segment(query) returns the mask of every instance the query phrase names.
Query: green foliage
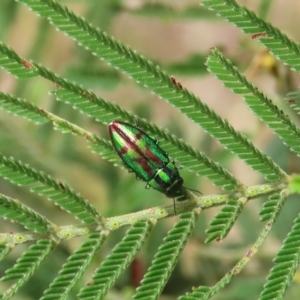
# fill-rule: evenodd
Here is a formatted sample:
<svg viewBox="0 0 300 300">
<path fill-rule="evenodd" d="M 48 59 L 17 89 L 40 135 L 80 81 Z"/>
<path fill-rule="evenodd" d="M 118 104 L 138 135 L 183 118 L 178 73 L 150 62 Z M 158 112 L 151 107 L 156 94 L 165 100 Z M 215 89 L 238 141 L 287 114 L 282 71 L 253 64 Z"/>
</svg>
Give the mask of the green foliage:
<svg viewBox="0 0 300 300">
<path fill-rule="evenodd" d="M 1 48 L 0 57 L 0 63 L 2 68 L 4 68 L 10 73 L 21 79 L 24 79 L 32 77 L 37 76 L 37 73 L 30 67 L 30 63 L 22 60 L 13 50 L 2 43 L 0 43 L 0 50 Z"/>
<path fill-rule="evenodd" d="M 93 280 L 93 284 L 89 286 L 82 288 L 79 294 L 79 299 L 99 299 L 103 298 L 114 283 L 121 274 L 129 265 L 132 261 L 137 253 L 143 245 L 144 242 L 148 235 L 152 231 L 153 225 L 150 220 L 146 222 L 138 222 L 132 225 L 132 226 L 128 231 L 122 241 L 118 243 L 111 253 L 96 271 L 92 279 Z"/>
<path fill-rule="evenodd" d="M 17 161 L 12 158 L 7 158 L 4 156 L 0 156 L 0 175 L 6 179 L 17 185 L 24 186 L 36 184 L 36 186 L 30 189 L 31 191 L 47 197 L 49 200 L 53 201 L 63 209 L 75 216 L 86 224 L 90 224 L 99 219 L 99 215 L 95 210 L 88 202 L 84 200 L 82 196 L 75 192 L 64 183 L 54 180 L 48 175 L 40 171 L 33 169 L 19 161 Z"/>
<path fill-rule="evenodd" d="M 300 71 L 300 45 L 288 38 L 288 36 L 280 31 L 280 30 L 257 16 L 254 12 L 242 6 L 239 6 L 235 0 L 205 0 L 203 5 L 208 7 L 224 18 L 233 23 L 245 33 L 252 34 L 266 34 L 259 41 L 279 59 L 296 71 Z"/>
<path fill-rule="evenodd" d="M 215 74 L 223 83 L 227 87 L 237 94 L 242 95 L 249 108 L 264 121 L 267 126 L 274 130 L 274 131 L 284 142 L 291 149 L 299 155 L 298 141 L 300 137 L 300 131 L 297 127 L 291 120 L 289 116 L 284 114 L 277 106 L 273 104 L 272 100 L 267 98 L 260 90 L 252 85 L 244 76 L 240 74 L 237 68 L 217 50 L 213 50 L 211 55 L 209 57 L 207 63 L 209 70 Z M 276 169 L 276 166 L 272 167 Z"/>
<path fill-rule="evenodd" d="M 276 194 L 269 196 L 269 200 L 265 202 L 261 211 L 260 210 L 261 221 L 268 221 L 275 218 L 279 213 L 282 208 L 283 204 L 285 204 L 281 201 L 281 197 L 277 194 Z"/>
<path fill-rule="evenodd" d="M 133 298 L 136 299 L 157 299 L 164 287 L 171 273 L 174 268 L 179 256 L 193 228 L 194 228 L 197 217 L 196 211 L 180 215 L 180 220 L 168 234 L 164 239 L 163 243 L 159 248 L 152 262 L 152 264 L 145 275 Z"/>
<path fill-rule="evenodd" d="M 299 114 L 300 108 L 300 92 L 298 91 L 293 91 L 289 93 L 288 94 L 285 99 L 288 104 L 289 104 L 291 108 L 297 112 L 297 114 Z"/>
<path fill-rule="evenodd" d="M 23 225 L 26 229 L 31 230 L 35 232 L 45 232 L 51 230 L 52 224 L 45 218 L 20 202 L 0 194 L 0 213 L 3 218 L 12 221 L 17 221 L 18 223 Z"/>
<path fill-rule="evenodd" d="M 48 256 L 55 244 L 53 240 L 46 240 L 40 239 L 37 243 L 31 246 L 28 251 L 24 252 L 21 257 L 20 257 L 12 268 L 6 270 L 5 275 L 1 279 L 2 282 L 14 280 L 17 281 L 2 295 L 2 299 L 10 299 L 18 290 L 18 289 L 24 285 L 41 264 Z"/>
<path fill-rule="evenodd" d="M 158 299 L 167 289 L 185 250 L 189 252 L 190 242 L 199 246 L 204 239 L 197 227 L 200 213 L 213 207 L 222 206 L 206 230 L 206 243 L 230 238 L 231 229 L 245 219 L 242 213 L 249 201 L 265 197 L 259 215 L 264 227 L 259 232 L 253 224 L 258 222 L 257 214 L 248 224 L 247 231 L 257 238 L 254 242 L 245 241 L 246 253 L 238 255 L 232 268 L 213 276 L 215 283 L 198 279 L 193 290 L 181 289 L 178 293 L 179 299 L 209 299 L 214 296 L 222 298 L 222 289 L 235 282 L 235 278 L 259 250 L 283 213 L 289 194 L 300 192 L 298 174 L 290 176 L 286 167 L 277 162 L 276 158 L 261 150 L 248 138 L 169 73 L 173 72 L 179 75 L 204 75 L 204 66 L 235 94 L 242 97 L 248 108 L 283 141 L 284 147 L 299 156 L 300 131 L 288 112 L 253 84 L 221 51 L 214 47 L 204 63 L 207 54 L 192 54 L 179 62 L 163 63 L 163 68 L 102 30 L 126 9 L 121 1 L 94 2 L 87 16 L 98 18 L 98 12 L 106 22 L 99 29 L 56 0 L 15 0 L 24 4 L 44 20 L 36 40 L 38 47 L 31 49 L 28 59 L 22 58 L 13 47 L 9 47 L 6 42 L 0 42 L 0 67 L 17 79 L 17 88 L 10 92 L 0 91 L 0 107 L 24 122 L 14 127 L 14 122 L 0 122 L 1 135 L 0 176 L 7 181 L 0 195 L 0 217 L 12 223 L 13 229 L 0 234 L 0 263 L 12 260 L 14 266 L 4 265 L 6 271 L 0 280 L 1 290 L 0 299 L 9 299 L 18 293 L 23 294 L 21 289 L 29 280 L 36 281 L 34 277 L 48 260 L 60 269 L 45 280 L 49 287 L 43 289 L 38 297 L 42 300 L 76 298 L 84 300 L 103 299 L 119 285 L 123 288 L 122 275 L 128 270 L 139 252 L 155 253 L 150 264 L 146 258 L 145 265 L 151 264 L 144 274 L 139 274 L 136 292 L 129 291 L 129 299 Z M 110 142 L 104 134 L 98 132 L 99 123 L 105 126 L 114 120 L 123 120 L 135 124 L 159 141 L 160 145 L 170 156 L 191 173 L 189 180 L 185 180 L 185 187 L 192 188 L 195 175 L 199 175 L 221 189 L 222 194 L 202 195 L 188 191 L 189 200 L 124 214 L 120 207 L 124 205 L 130 212 L 135 199 L 147 201 L 147 196 L 158 198 L 157 194 L 143 193 L 131 187 L 131 183 L 123 184 L 111 164 L 98 165 L 87 149 L 83 150 L 73 141 L 84 138 L 92 151 L 119 167 L 123 167 Z M 89 90 L 99 80 L 103 86 L 107 82 L 106 90 L 119 89 L 125 76 L 170 104 L 224 147 L 218 161 L 210 149 L 206 153 L 199 150 L 173 133 L 124 108 L 123 104 L 112 103 L 98 92 Z M 246 32 L 251 34 L 281 61 L 297 72 L 300 64 L 300 46 L 277 28 L 233 0 L 205 0 L 202 4 Z M 295 210 L 295 224 L 286 235 L 262 290 L 260 300 L 283 299 L 299 265 L 299 206 Z M 80 63 L 75 62 L 68 70 L 70 77 L 85 80 L 88 86 L 82 86 L 38 62 L 46 37 L 54 27 L 95 56 L 86 58 L 82 53 Z M 134 16 L 173 20 L 198 20 L 203 17 L 214 21 L 213 13 L 208 15 L 204 7 L 188 6 L 180 9 L 168 4 L 150 3 L 126 11 Z M 231 157 L 224 152 L 232 153 L 268 182 L 246 187 L 242 180 L 228 170 Z M 88 200 L 91 183 L 87 172 L 94 172 L 98 181 L 101 176 L 106 185 L 101 183 L 95 201 Z M 84 242 L 65 248 L 66 262 L 60 262 L 58 249 L 62 249 L 65 240 L 73 240 L 75 237 L 85 237 Z M 71 216 L 79 220 L 81 224 L 63 225 L 63 212 L 54 209 L 45 199 L 49 200 Z M 158 220 L 176 215 L 180 217 L 166 235 Z M 54 103 L 33 101 L 35 92 L 41 98 L 45 97 L 40 78 L 51 85 L 46 87 Z M 299 114 L 299 91 L 287 94 L 286 102 Z M 114 232 L 125 226 L 130 226 L 121 241 L 117 236 L 113 249 L 106 249 Z M 71 175 L 81 175 L 76 184 L 76 189 L 56 178 Z M 261 3 L 259 10 L 264 17 L 272 6 L 272 1 L 266 0 Z M 11 7 L 11 14 L 7 16 L 7 24 L 13 24 L 14 12 L 10 1 L 1 8 Z M 92 128 L 85 129 L 88 117 L 97 123 L 96 134 Z M 107 197 L 112 210 L 105 213 L 105 192 L 111 184 Z M 162 241 L 147 244 L 153 237 L 155 229 L 160 234 Z M 25 155 L 19 153 L 20 145 L 26 145 L 30 151 Z M 20 247 L 20 258 L 14 258 L 12 249 Z M 211 243 L 208 255 L 213 255 L 218 245 Z M 208 273 L 211 267 L 196 266 L 199 275 L 201 269 Z M 34 93 L 25 87 L 34 81 Z M 97 65 L 99 58 L 110 66 Z M 77 169 L 77 164 L 85 164 L 86 169 Z M 148 106 L 142 110 L 145 116 L 150 111 Z M 85 116 L 84 118 L 69 108 L 74 108 Z M 88 187 L 82 194 L 79 185 Z M 49 151 L 54 151 L 54 158 L 48 155 Z M 217 260 L 222 262 L 222 255 L 217 255 Z M 69 164 L 73 158 L 76 166 Z M 34 243 L 26 250 L 28 242 Z M 198 256 L 203 247 L 196 250 Z M 15 188 L 10 197 L 11 187 Z M 82 283 L 87 278 L 89 284 Z"/>
<path fill-rule="evenodd" d="M 296 217 L 295 223 L 287 237 L 284 241 L 282 247 L 276 256 L 274 260 L 275 266 L 271 270 L 266 283 L 259 299 L 263 300 L 276 299 L 281 299 L 285 293 L 299 265 L 300 245 L 299 239 L 300 227 L 300 217 Z"/>
<path fill-rule="evenodd" d="M 224 239 L 234 224 L 240 213 L 244 205 L 243 200 L 246 200 L 242 198 L 243 199 L 233 200 L 228 200 L 226 204 L 222 207 L 221 212 L 217 214 L 210 224 L 210 226 L 206 231 L 206 233 L 210 235 L 209 236 L 206 240 L 205 242 L 207 243 L 212 241 L 216 239 Z"/>
<path fill-rule="evenodd" d="M 11 250 L 11 248 L 8 244 L 7 246 L 3 244 L 0 244 L 0 262 Z"/>
<path fill-rule="evenodd" d="M 86 241 L 69 257 L 67 262 L 63 266 L 58 275 L 50 285 L 46 291 L 41 299 L 45 300 L 48 299 L 58 299 L 67 298 L 70 291 L 81 277 L 86 270 L 90 263 L 93 258 L 105 240 L 106 234 L 94 233 L 89 235 Z"/>
<path fill-rule="evenodd" d="M 36 124 L 42 124 L 48 121 L 44 114 L 42 110 L 40 110 L 35 106 L 29 102 L 28 101 L 19 99 L 8 94 L 7 94 L 0 92 L 0 107 L 15 115 L 16 116 L 21 116 L 35 123 Z"/>
</svg>

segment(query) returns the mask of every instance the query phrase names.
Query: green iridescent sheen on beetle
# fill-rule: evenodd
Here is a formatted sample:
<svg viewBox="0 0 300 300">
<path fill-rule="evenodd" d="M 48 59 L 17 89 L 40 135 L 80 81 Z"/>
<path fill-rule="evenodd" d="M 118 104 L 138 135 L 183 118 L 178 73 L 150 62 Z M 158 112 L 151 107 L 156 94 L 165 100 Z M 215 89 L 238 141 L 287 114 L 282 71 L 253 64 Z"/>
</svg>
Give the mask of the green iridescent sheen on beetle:
<svg viewBox="0 0 300 300">
<path fill-rule="evenodd" d="M 163 193 L 168 197 L 174 198 L 185 195 L 185 189 L 183 186 L 183 181 L 173 161 L 170 160 L 166 152 L 160 148 L 156 140 L 137 127 L 127 123 L 119 121 L 112 121 L 109 126 L 109 132 L 113 146 L 127 168 L 135 173 L 137 177 L 147 182 L 147 185 Z"/>
</svg>

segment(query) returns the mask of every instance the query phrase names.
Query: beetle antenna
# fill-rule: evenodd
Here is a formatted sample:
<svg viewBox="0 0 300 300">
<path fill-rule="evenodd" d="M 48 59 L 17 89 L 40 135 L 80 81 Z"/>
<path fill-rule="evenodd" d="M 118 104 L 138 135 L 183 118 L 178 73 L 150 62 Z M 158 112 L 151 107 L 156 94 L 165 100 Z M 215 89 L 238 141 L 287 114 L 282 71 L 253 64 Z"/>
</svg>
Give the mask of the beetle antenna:
<svg viewBox="0 0 300 300">
<path fill-rule="evenodd" d="M 190 191 L 200 193 L 198 194 L 203 195 L 203 193 L 197 190 L 185 187 L 183 187 Z"/>
<path fill-rule="evenodd" d="M 176 212 L 176 208 L 175 199 L 173 197 L 173 203 L 175 216 L 177 213 Z"/>
</svg>

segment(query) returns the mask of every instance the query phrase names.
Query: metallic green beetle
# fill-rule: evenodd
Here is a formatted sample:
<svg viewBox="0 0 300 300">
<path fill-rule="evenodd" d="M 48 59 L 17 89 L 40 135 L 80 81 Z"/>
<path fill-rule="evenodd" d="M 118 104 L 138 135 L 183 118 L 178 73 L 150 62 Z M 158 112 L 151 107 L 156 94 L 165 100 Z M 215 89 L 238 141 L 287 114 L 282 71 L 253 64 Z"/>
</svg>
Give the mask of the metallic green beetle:
<svg viewBox="0 0 300 300">
<path fill-rule="evenodd" d="M 174 198 L 185 195 L 185 189 L 183 186 L 183 181 L 174 162 L 170 160 L 166 152 L 160 148 L 156 140 L 137 127 L 127 123 L 119 121 L 112 121 L 109 126 L 109 132 L 113 146 L 116 152 L 120 157 L 127 168 L 135 173 L 137 177 L 147 182 L 147 187 L 151 186 L 153 188 L 163 193 L 168 197 Z"/>
</svg>

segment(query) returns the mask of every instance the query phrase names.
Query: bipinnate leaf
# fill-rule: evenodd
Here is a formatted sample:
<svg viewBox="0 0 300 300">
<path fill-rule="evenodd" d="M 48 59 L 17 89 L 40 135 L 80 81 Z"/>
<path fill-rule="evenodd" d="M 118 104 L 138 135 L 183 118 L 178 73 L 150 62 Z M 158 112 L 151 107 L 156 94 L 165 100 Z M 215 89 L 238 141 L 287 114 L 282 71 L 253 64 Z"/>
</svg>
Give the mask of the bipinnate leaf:
<svg viewBox="0 0 300 300">
<path fill-rule="evenodd" d="M 121 70 L 146 87 L 150 88 L 156 94 L 178 108 L 184 114 L 202 127 L 213 136 L 217 138 L 221 144 L 225 145 L 232 152 L 240 156 L 253 156 L 254 158 L 248 159 L 247 162 L 260 171 L 270 180 L 278 180 L 282 175 L 280 170 L 272 168 L 266 156 L 254 147 L 252 143 L 238 132 L 230 125 L 219 116 L 198 98 L 187 90 L 175 84 L 169 76 L 157 66 L 134 51 L 109 36 L 100 30 L 95 28 L 83 19 L 76 15 L 66 7 L 61 5 L 55 1 L 45 0 L 36 1 L 30 0 L 19 0 L 27 5 L 42 16 L 46 17 L 60 30 L 64 32 L 96 55 L 105 60 L 113 66 Z"/>
<path fill-rule="evenodd" d="M 23 60 L 10 48 L 4 44 L 5 43 L 0 42 L 0 67 L 6 70 L 10 73 L 17 77 L 17 78 L 24 79 L 36 76 L 39 74 L 32 67 L 31 63 L 27 61 Z"/>
<path fill-rule="evenodd" d="M 162 146 L 170 155 L 170 157 L 174 157 L 184 166 L 199 175 L 209 178 L 216 186 L 220 186 L 225 190 L 233 190 L 241 185 L 235 177 L 219 164 L 215 162 L 199 151 L 195 150 L 189 145 L 168 132 L 159 128 L 155 124 L 147 122 L 126 111 L 118 106 L 98 97 L 93 93 L 74 83 L 64 79 L 38 64 L 32 63 L 39 75 L 51 81 L 61 88 L 57 91 L 53 92 L 60 100 L 72 104 L 78 109 L 102 122 L 107 123 L 114 119 L 125 119 L 131 122 L 138 120 L 140 127 L 161 141 Z M 111 161 L 115 160 L 116 156 L 112 149 L 111 144 L 102 139 L 90 134 L 86 134 L 76 126 L 49 113 L 44 110 L 33 106 L 29 107 L 27 101 L 16 98 L 10 95 L 4 94 L 5 101 L 3 105 L 9 107 L 8 111 L 27 118 L 33 121 L 38 121 L 43 122 L 47 119 L 52 122 L 56 129 L 64 133 L 70 132 L 81 135 L 88 139 L 93 150 Z M 0 51 L 7 52 L 0 47 Z M 20 57 L 17 61 L 23 61 Z M 13 56 L 18 57 L 15 52 Z"/>
<path fill-rule="evenodd" d="M 97 250 L 101 247 L 106 238 L 106 235 L 101 233 L 94 233 L 89 235 L 87 240 L 69 257 L 67 261 L 63 266 L 58 275 L 50 285 L 48 289 L 46 289 L 43 296 L 40 300 L 52 300 L 67 299 L 70 291 L 75 285 L 81 277 L 85 271 L 96 254 Z"/>
<path fill-rule="evenodd" d="M 293 91 L 288 93 L 284 99 L 287 104 L 299 115 L 300 113 L 300 92 L 298 89 L 297 91 Z"/>
<path fill-rule="evenodd" d="M 141 285 L 138 287 L 133 299 L 143 299 L 147 300 L 156 299 L 161 293 L 172 271 L 173 270 L 181 252 L 191 232 L 194 227 L 199 213 L 195 209 L 194 211 L 180 215 L 180 221 L 176 223 L 174 227 L 169 231 L 167 236 L 165 237 L 154 258 L 151 265 L 141 282 Z"/>
<path fill-rule="evenodd" d="M 45 173 L 40 171 L 36 171 L 35 169 L 28 166 L 19 161 L 0 155 L 0 176 L 2 176 L 6 179 L 17 185 L 26 186 L 35 184 L 35 187 L 31 187 L 31 191 L 47 197 L 56 204 L 66 211 L 75 215 L 79 219 L 86 224 L 89 224 L 99 222 L 100 218 L 94 207 L 79 194 L 75 192 L 65 184 L 55 180 Z"/>
<path fill-rule="evenodd" d="M 19 288 L 23 286 L 40 266 L 41 264 L 46 258 L 52 250 L 56 243 L 52 240 L 44 240 L 40 240 L 35 244 L 31 246 L 28 251 L 24 252 L 20 258 L 17 261 L 14 266 L 6 271 L 4 276 L 1 279 L 1 281 L 8 281 L 13 280 L 16 282 L 2 295 L 2 299 L 10 299 L 19 289 Z"/>
<path fill-rule="evenodd" d="M 211 288 L 206 286 L 201 286 L 196 289 L 198 290 L 194 290 L 193 293 L 190 294 L 188 293 L 185 295 L 179 297 L 178 300 L 204 300 L 208 299 L 209 295 L 208 294 L 211 290 Z"/>
<path fill-rule="evenodd" d="M 6 255 L 10 252 L 12 248 L 11 245 L 7 245 L 0 243 L 0 261 L 2 261 Z"/>
<path fill-rule="evenodd" d="M 59 100 L 71 104 L 77 109 L 101 122 L 107 122 L 114 119 L 125 119 L 137 122 L 139 127 L 140 127 L 160 141 L 160 144 L 171 157 L 176 157 L 176 160 L 186 168 L 195 173 L 202 176 L 205 176 L 213 181 L 216 186 L 221 186 L 225 189 L 230 190 L 241 185 L 228 171 L 199 151 L 195 150 L 190 146 L 167 131 L 160 128 L 154 124 L 139 118 L 129 113 L 117 105 L 108 102 L 90 93 L 89 94 L 80 92 L 76 86 L 72 83 L 73 89 L 61 89 L 51 92 Z M 109 156 L 110 149 L 103 149 L 102 144 L 91 143 L 91 147 L 95 152 L 99 153 L 106 158 L 112 160 L 111 156 Z"/>
<path fill-rule="evenodd" d="M 162 145 L 166 151 L 176 158 L 188 169 L 200 175 L 205 176 L 213 181 L 217 186 L 221 186 L 226 190 L 230 190 L 237 186 L 241 185 L 228 171 L 199 151 L 195 150 L 190 146 L 167 131 L 161 129 L 152 123 L 136 118 L 142 127 L 147 129 L 147 132 L 151 133 L 157 138 L 162 141 Z M 10 112 L 28 119 L 36 123 L 51 122 L 55 128 L 63 133 L 72 133 L 84 137 L 89 143 L 91 149 L 106 159 L 113 162 L 118 166 L 123 167 L 111 144 L 108 140 L 104 139 L 86 131 L 78 126 L 56 116 L 32 104 L 28 105 L 26 100 L 17 98 L 8 94 L 2 93 L 0 96 L 0 108 L 1 106 L 1 97 L 3 100 L 4 108 L 8 107 Z M 96 96 L 88 96 L 93 98 L 92 102 L 78 94 L 83 93 L 82 88 L 72 83 L 60 79 L 60 84 L 65 85 L 72 90 L 62 89 L 52 92 L 58 99 L 71 104 L 84 113 L 96 119 L 105 122 L 113 118 L 130 118 L 134 119 L 134 115 L 130 114 L 118 106 L 110 103 Z M 52 78 L 57 78 L 57 76 L 50 76 L 48 72 L 41 72 Z M 107 113 L 108 119 L 104 119 Z"/>
<path fill-rule="evenodd" d="M 103 299 L 103 298 L 122 273 L 129 265 L 132 261 L 139 250 L 144 243 L 154 224 L 150 221 L 144 222 L 138 222 L 133 225 L 127 232 L 125 236 L 120 243 L 117 244 L 110 255 L 104 260 L 100 266 L 96 271 L 92 278 L 91 284 L 87 286 L 80 290 L 78 297 L 81 300 L 92 300 Z"/>
<path fill-rule="evenodd" d="M 210 235 L 208 237 L 205 241 L 205 243 L 209 243 L 213 240 L 220 240 L 224 239 L 234 224 L 246 202 L 244 198 L 236 200 L 232 199 L 228 200 L 225 206 L 222 207 L 221 212 L 216 215 L 209 225 L 209 228 L 205 232 Z"/>
<path fill-rule="evenodd" d="M 85 199 L 63 183 L 55 180 L 45 173 L 40 172 L 17 160 L 0 155 L 0 175 L 16 185 L 30 186 L 31 191 L 44 196 L 83 222 L 84 226 L 68 226 L 60 228 L 14 199 L 0 194 L 0 216 L 13 222 L 17 222 L 33 232 L 22 234 L 11 233 L 12 238 L 7 242 L 4 234 L 0 235 L 0 260 L 4 258 L 17 243 L 42 238 L 29 248 L 5 274 L 1 279 L 12 285 L 0 296 L 1 300 L 11 298 L 28 280 L 49 254 L 60 238 L 66 239 L 76 235 L 89 234 L 88 238 L 68 259 L 41 299 L 46 300 L 66 299 L 90 264 L 109 232 L 127 224 L 132 225 L 124 238 L 112 251 L 96 271 L 92 279 L 78 294 L 80 300 L 102 299 L 132 261 L 143 244 L 157 219 L 169 215 L 169 209 L 156 208 L 144 214 L 136 213 L 143 221 L 139 222 L 134 219 L 122 219 L 122 224 L 118 222 L 119 216 L 104 220 Z M 280 213 L 290 191 L 299 192 L 298 181 L 293 184 L 291 178 L 269 157 L 254 146 L 252 142 L 217 114 L 173 77 L 149 60 L 89 23 L 55 0 L 16 0 L 27 5 L 38 14 L 48 19 L 54 26 L 91 52 L 174 106 L 246 163 L 273 183 L 258 186 L 266 188 L 260 195 L 269 196 L 260 213 L 262 221 L 266 221 L 264 228 L 254 243 L 232 269 L 212 287 L 200 286 L 179 299 L 186 300 L 209 299 L 227 285 L 243 269 L 265 240 Z M 168 154 L 194 173 L 208 178 L 216 185 L 232 193 L 224 195 L 213 195 L 215 203 L 208 197 L 202 201 L 203 209 L 228 201 L 210 224 L 208 241 L 224 238 L 232 227 L 246 202 L 258 196 L 259 188 L 246 187 L 223 167 L 170 133 L 145 120 L 138 118 L 117 105 L 105 100 L 83 87 L 61 77 L 38 63 L 22 59 L 12 49 L 0 42 L 0 66 L 18 78 L 43 77 L 56 85 L 57 89 L 51 93 L 58 99 L 69 104 L 89 116 L 106 125 L 114 119 L 118 119 L 134 123 L 159 140 Z M 209 69 L 235 93 L 241 95 L 251 110 L 279 136 L 287 146 L 299 155 L 300 149 L 298 145 L 300 131 L 292 121 L 267 97 L 247 80 L 232 63 L 214 48 L 207 62 Z M 193 208 L 202 202 L 201 198 L 187 203 L 195 210 L 180 215 L 180 220 L 165 238 L 133 299 L 157 299 L 163 290 L 195 225 L 200 209 Z M 231 0 L 204 0 L 204 4 L 246 32 L 252 34 L 280 59 L 296 70 L 300 72 L 300 46 L 270 24 L 261 19 L 253 12 Z M 116 161 L 117 157 L 110 142 L 97 136 L 38 107 L 25 100 L 0 92 L 0 108 L 38 124 L 49 122 L 57 129 L 64 133 L 71 133 L 85 138 L 92 149 L 110 161 Z M 300 257 L 300 214 L 274 261 L 276 265 L 271 271 L 259 300 L 282 299 L 299 265 Z M 299 95 L 295 94 L 287 101 L 299 112 Z M 145 221 L 145 214 L 149 219 L 154 215 L 153 220 Z"/>
<path fill-rule="evenodd" d="M 293 69 L 300 72 L 300 46 L 283 33 L 277 28 L 256 15 L 254 12 L 242 6 L 238 5 L 236 1 L 232 0 L 206 0 L 202 2 L 202 4 L 212 10 L 216 12 L 216 13 L 234 24 L 245 32 L 253 35 L 258 34 L 263 34 L 258 40 L 278 58 Z"/>
<path fill-rule="evenodd" d="M 267 278 L 267 282 L 264 286 L 264 288 L 260 296 L 259 300 L 265 300 L 282 299 L 282 298 L 291 282 L 299 266 L 300 258 L 300 215 L 298 215 L 293 226 L 286 239 L 284 240 L 283 245 L 277 254 L 274 260 L 275 266 L 271 270 L 270 274 Z"/>
<path fill-rule="evenodd" d="M 15 115 L 23 117 L 39 125 L 43 124 L 47 122 L 51 122 L 56 130 L 58 130 L 63 133 L 72 133 L 72 134 L 84 137 L 88 142 L 90 146 L 96 153 L 101 154 L 104 158 L 117 164 L 118 161 L 120 161 L 114 150 L 110 142 L 106 139 L 102 138 L 83 129 L 78 126 L 59 117 L 47 111 L 32 104 L 24 99 L 16 98 L 15 96 L 5 93 L 0 93 L 0 107 Z M 125 166 L 119 162 L 119 166 Z M 98 113 L 97 109 L 95 113 Z"/>
<path fill-rule="evenodd" d="M 281 210 L 285 202 L 287 197 L 286 196 L 283 192 L 282 194 L 274 194 L 268 197 L 268 201 L 265 201 L 263 205 L 263 207 L 259 214 L 260 214 L 260 221 L 268 221 L 273 220 L 277 217 Z"/>
<path fill-rule="evenodd" d="M 49 120 L 45 115 L 43 111 L 36 106 L 27 101 L 23 99 L 17 98 L 13 96 L 6 93 L 0 92 L 0 108 L 2 108 L 16 116 L 20 116 L 29 120 L 35 123 L 36 124 L 43 124 L 49 121 Z"/>
<path fill-rule="evenodd" d="M 291 120 L 290 116 L 287 115 L 281 110 L 265 95 L 256 87 L 251 84 L 239 71 L 232 63 L 230 60 L 223 56 L 221 52 L 216 49 L 214 49 L 208 58 L 207 65 L 210 71 L 220 79 L 226 87 L 230 88 L 233 92 L 242 96 L 250 109 L 270 128 L 282 139 L 285 145 L 289 146 L 291 150 L 300 155 L 300 149 L 299 145 L 300 135 L 300 130 Z M 251 159 L 249 157 L 245 157 L 246 162 Z M 284 175 L 283 171 L 280 172 Z M 272 167 L 276 169 L 276 166 Z"/>
<path fill-rule="evenodd" d="M 0 215 L 5 219 L 7 219 L 13 222 L 17 222 L 23 225 L 26 229 L 31 230 L 35 232 L 46 232 L 53 229 L 53 224 L 44 217 L 37 213 L 20 202 L 4 195 L 0 194 Z"/>
</svg>

